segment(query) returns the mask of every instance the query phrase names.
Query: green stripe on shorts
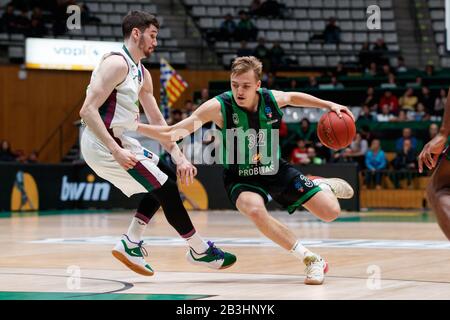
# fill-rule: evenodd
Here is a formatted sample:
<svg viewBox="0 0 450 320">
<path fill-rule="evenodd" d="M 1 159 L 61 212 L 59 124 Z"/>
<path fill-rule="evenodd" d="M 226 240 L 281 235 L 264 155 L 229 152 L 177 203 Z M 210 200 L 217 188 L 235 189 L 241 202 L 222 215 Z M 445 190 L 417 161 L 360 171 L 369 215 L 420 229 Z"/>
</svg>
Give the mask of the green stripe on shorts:
<svg viewBox="0 0 450 320">
<path fill-rule="evenodd" d="M 322 190 L 319 186 L 316 186 L 310 190 L 305 194 L 302 196 L 295 202 L 289 206 L 288 207 L 287 209 L 289 214 L 291 214 L 300 206 L 318 192 Z"/>
</svg>

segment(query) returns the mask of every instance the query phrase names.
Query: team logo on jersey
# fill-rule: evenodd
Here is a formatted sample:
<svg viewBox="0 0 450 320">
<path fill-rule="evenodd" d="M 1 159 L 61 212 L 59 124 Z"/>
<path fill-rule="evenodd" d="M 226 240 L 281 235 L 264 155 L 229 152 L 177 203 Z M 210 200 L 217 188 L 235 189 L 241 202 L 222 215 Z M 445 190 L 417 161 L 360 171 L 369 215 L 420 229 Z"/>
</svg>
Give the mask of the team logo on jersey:
<svg viewBox="0 0 450 320">
<path fill-rule="evenodd" d="M 234 124 L 237 125 L 239 124 L 239 118 L 237 114 L 235 113 L 233 113 L 232 118 Z"/>
<path fill-rule="evenodd" d="M 144 155 L 146 157 L 150 159 L 153 159 L 153 153 L 152 153 L 145 149 L 143 149 Z"/>
<path fill-rule="evenodd" d="M 294 181 L 294 187 L 297 191 L 302 192 L 304 191 L 303 185 L 301 181 L 301 177 L 299 175 Z"/>
<path fill-rule="evenodd" d="M 271 119 L 272 117 L 272 111 L 270 107 L 268 106 L 266 106 L 265 109 L 265 113 L 267 118 Z"/>
<path fill-rule="evenodd" d="M 252 159 L 254 163 L 256 163 L 260 161 L 262 156 L 260 155 L 262 154 L 258 153 L 254 155 Z"/>
</svg>

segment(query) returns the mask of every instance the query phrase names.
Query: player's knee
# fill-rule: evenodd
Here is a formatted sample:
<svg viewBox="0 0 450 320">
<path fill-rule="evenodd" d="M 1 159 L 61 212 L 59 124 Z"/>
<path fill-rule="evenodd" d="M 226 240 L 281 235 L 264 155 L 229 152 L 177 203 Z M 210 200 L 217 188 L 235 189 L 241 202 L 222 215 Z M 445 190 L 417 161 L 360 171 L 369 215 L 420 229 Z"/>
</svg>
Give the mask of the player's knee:
<svg viewBox="0 0 450 320">
<path fill-rule="evenodd" d="M 261 221 L 265 219 L 267 215 L 265 208 L 258 205 L 255 205 L 247 207 L 247 212 L 244 213 L 251 219 L 251 220 L 256 222 Z"/>
<path fill-rule="evenodd" d="M 331 222 L 338 218 L 341 212 L 341 211 L 338 201 L 331 203 L 328 205 L 323 207 L 323 211 L 321 216 L 323 221 L 327 222 Z"/>
<path fill-rule="evenodd" d="M 254 221 L 258 221 L 263 219 L 266 213 L 266 211 L 264 207 L 259 204 L 252 201 L 238 199 L 237 204 L 236 202 L 237 207 L 243 214 L 249 218 Z"/>
</svg>

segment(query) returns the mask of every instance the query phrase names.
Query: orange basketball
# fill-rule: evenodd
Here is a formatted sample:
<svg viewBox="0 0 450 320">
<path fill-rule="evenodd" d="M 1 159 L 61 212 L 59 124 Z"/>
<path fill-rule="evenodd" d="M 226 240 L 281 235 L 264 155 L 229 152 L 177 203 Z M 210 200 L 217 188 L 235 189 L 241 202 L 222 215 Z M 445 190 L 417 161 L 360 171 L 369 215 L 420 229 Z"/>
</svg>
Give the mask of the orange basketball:
<svg viewBox="0 0 450 320">
<path fill-rule="evenodd" d="M 354 122 L 352 118 L 345 112 L 341 112 L 343 118 L 341 118 L 334 112 L 330 111 L 322 115 L 318 123 L 317 130 L 317 134 L 322 144 L 329 148 L 334 150 L 338 150 L 346 147 L 350 145 L 354 138 L 356 134 L 356 127 Z"/>
</svg>

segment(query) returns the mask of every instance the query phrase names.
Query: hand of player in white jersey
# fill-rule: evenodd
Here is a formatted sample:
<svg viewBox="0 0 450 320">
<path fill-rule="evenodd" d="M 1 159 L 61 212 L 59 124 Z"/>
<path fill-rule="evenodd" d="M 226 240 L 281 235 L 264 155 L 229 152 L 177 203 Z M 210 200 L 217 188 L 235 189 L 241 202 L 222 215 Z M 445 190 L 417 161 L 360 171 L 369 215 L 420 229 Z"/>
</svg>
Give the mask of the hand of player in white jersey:
<svg viewBox="0 0 450 320">
<path fill-rule="evenodd" d="M 113 156 L 118 163 L 126 170 L 128 170 L 134 168 L 134 167 L 138 161 L 135 155 L 135 154 L 130 151 L 123 148 L 119 148 L 112 152 Z"/>
<path fill-rule="evenodd" d="M 447 139 L 447 137 L 439 133 L 430 141 L 426 144 L 421 152 L 418 157 L 418 164 L 419 172 L 422 173 L 423 171 L 423 163 L 431 170 L 436 166 L 438 158 L 444 149 Z"/>
<path fill-rule="evenodd" d="M 345 112 L 346 113 L 350 116 L 352 117 L 353 121 L 355 121 L 355 118 L 353 114 L 348 107 L 335 103 L 331 103 L 330 107 L 330 111 L 336 112 L 339 117 L 342 118 L 341 112 Z"/>
<path fill-rule="evenodd" d="M 188 185 L 194 182 L 194 178 L 197 174 L 197 168 L 193 165 L 187 160 L 184 160 L 177 164 L 177 175 L 180 179 L 181 183 Z"/>
</svg>

